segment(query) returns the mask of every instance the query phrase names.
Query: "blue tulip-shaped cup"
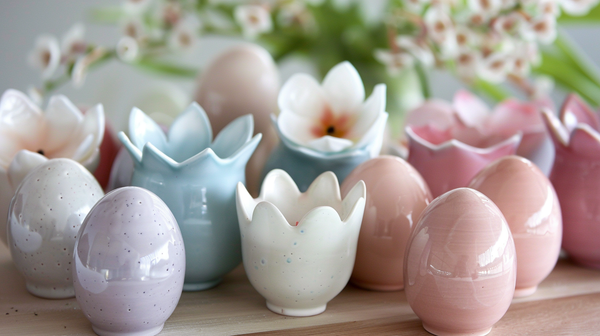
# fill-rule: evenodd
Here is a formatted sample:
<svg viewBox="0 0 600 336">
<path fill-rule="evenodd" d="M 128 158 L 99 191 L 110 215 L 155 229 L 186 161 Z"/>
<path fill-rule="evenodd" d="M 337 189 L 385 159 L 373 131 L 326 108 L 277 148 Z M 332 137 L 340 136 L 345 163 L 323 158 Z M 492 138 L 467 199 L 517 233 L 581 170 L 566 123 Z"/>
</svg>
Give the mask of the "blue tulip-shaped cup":
<svg viewBox="0 0 600 336">
<path fill-rule="evenodd" d="M 209 120 L 201 106 L 194 102 L 178 116 L 170 128 L 167 136 L 157 124 L 139 109 L 135 108 L 131 111 L 129 123 L 130 139 L 121 131 L 119 138 L 133 159 L 135 166 L 131 184 L 148 189 L 160 197 L 172 211 L 181 230 L 185 246 L 186 264 L 184 291 L 196 291 L 211 288 L 220 283 L 223 276 L 241 263 L 241 247 L 239 227 L 237 221 L 235 193 L 237 182 L 245 183 L 245 166 L 262 138 L 261 134 L 252 137 L 254 125 L 252 115 L 246 115 L 236 119 L 223 129 L 212 143 L 212 132 Z M 159 260 L 162 255 L 155 255 Z"/>
</svg>

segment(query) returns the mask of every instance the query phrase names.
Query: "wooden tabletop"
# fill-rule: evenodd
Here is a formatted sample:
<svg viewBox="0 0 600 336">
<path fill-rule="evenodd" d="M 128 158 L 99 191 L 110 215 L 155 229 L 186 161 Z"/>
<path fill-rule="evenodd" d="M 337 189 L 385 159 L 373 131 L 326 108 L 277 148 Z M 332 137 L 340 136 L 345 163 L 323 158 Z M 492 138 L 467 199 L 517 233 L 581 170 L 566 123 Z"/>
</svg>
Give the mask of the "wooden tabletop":
<svg viewBox="0 0 600 336">
<path fill-rule="evenodd" d="M 330 334 L 357 335 L 373 334 L 382 335 L 429 335 L 422 327 L 420 321 L 408 305 L 404 292 L 376 292 L 364 290 L 349 285 L 329 303 L 325 312 L 317 316 L 300 318 L 286 317 L 273 313 L 266 308 L 265 301 L 251 286 L 241 266 L 226 276 L 222 284 L 211 290 L 200 292 L 184 292 L 178 306 L 168 321 L 160 335 L 223 335 L 248 333 L 298 335 Z M 490 335 L 600 335 L 600 271 L 586 269 L 575 265 L 562 258 L 552 273 L 540 286 L 536 293 L 526 298 L 515 299 L 504 317 L 494 326 Z M 48 300 L 35 297 L 26 291 L 24 280 L 13 265 L 6 247 L 0 244 L 0 335 L 72 335 L 93 334 L 90 323 L 81 312 L 75 299 L 57 300 Z"/>
</svg>

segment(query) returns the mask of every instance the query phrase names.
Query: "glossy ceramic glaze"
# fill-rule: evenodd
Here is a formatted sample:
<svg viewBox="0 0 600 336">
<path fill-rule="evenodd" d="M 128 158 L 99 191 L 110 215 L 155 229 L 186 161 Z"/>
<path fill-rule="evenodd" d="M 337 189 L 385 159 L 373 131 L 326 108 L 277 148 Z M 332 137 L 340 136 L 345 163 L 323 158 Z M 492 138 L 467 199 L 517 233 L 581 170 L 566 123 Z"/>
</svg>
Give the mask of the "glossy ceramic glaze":
<svg viewBox="0 0 600 336">
<path fill-rule="evenodd" d="M 93 206 L 104 194 L 100 186 L 88 170 L 78 163 L 69 159 L 53 159 L 34 167 L 19 185 L 9 207 L 8 228 L 8 241 L 13 261 L 16 267 L 25 279 L 27 290 L 37 296 L 56 299 L 74 297 L 72 274 L 73 250 L 78 232 L 84 219 Z M 14 183 L 20 176 L 12 176 Z"/>
<path fill-rule="evenodd" d="M 338 182 L 334 174 L 330 172 L 323 173 L 311 185 L 306 193 L 302 194 L 288 174 L 281 170 L 274 170 L 267 175 L 259 198 L 253 199 L 241 183 L 237 187 L 237 208 L 242 240 L 243 261 L 246 273 L 252 285 L 267 300 L 267 306 L 270 310 L 279 314 L 293 316 L 308 316 L 322 313 L 326 308 L 327 303 L 337 295 L 346 285 L 350 277 L 355 260 L 356 248 L 365 203 L 366 191 L 364 182 L 360 181 L 353 187 L 344 200 L 341 199 Z"/>
<path fill-rule="evenodd" d="M 417 171 L 405 161 L 397 157 L 391 156 L 381 156 L 362 163 L 345 179 L 341 187 L 341 193 L 344 197 L 358 181 L 363 180 L 366 185 L 366 204 L 358 242 L 356 260 L 350 282 L 366 289 L 385 291 L 404 289 L 403 269 L 404 265 L 404 255 L 410 233 L 425 207 L 431 202 L 432 198 L 426 183 Z"/>
<path fill-rule="evenodd" d="M 365 97 L 365 89 L 358 71 L 348 62 L 342 62 L 331 69 L 320 84 L 310 76 L 302 73 L 296 74 L 287 81 L 280 91 L 278 98 L 280 113 L 277 117 L 273 116 L 273 121 L 282 142 L 270 156 L 263 171 L 263 177 L 273 169 L 283 169 L 294 179 L 301 191 L 305 191 L 312 181 L 324 171 L 333 171 L 341 182 L 359 164 L 378 155 L 381 150 L 388 115 L 385 111 L 386 101 L 386 84 L 376 85 L 368 98 Z"/>
<path fill-rule="evenodd" d="M 566 99 L 558 119 L 549 111 L 545 111 L 543 115 L 550 133 L 553 140 L 556 154 L 554 164 L 549 177 L 556 191 L 561 206 L 563 222 L 563 234 L 562 247 L 575 262 L 585 266 L 600 269 L 600 132 L 600 123 L 596 114 L 578 97 L 571 95 Z"/>
<path fill-rule="evenodd" d="M 94 172 L 94 176 L 102 187 L 106 190 L 113 190 L 108 188 L 109 181 L 113 164 L 122 146 L 109 123 L 106 122 L 103 140 L 99 148 L 99 161 L 97 169 Z"/>
<path fill-rule="evenodd" d="M 202 71 L 194 99 L 205 109 L 212 126 L 213 134 L 217 134 L 233 120 L 247 114 L 253 114 L 255 125 L 254 134 L 261 133 L 264 137 L 246 166 L 246 181 L 248 189 L 252 195 L 257 196 L 259 190 L 260 174 L 269 155 L 277 143 L 277 136 L 270 122 L 270 115 L 278 113 L 277 104 L 277 97 L 279 90 L 279 74 L 276 66 L 270 54 L 263 48 L 254 44 L 242 44 L 225 51 L 221 54 Z"/>
<path fill-rule="evenodd" d="M 49 100 L 46 110 L 44 112 L 23 93 L 9 88 L 0 99 L 0 164 L 0 240 L 6 245 L 6 221 L 9 204 L 16 190 L 10 186 L 7 173 L 8 168 L 16 154 L 23 149 L 35 154 L 41 151 L 46 158 L 70 158 L 80 163 L 92 172 L 96 169 L 99 159 L 99 146 L 103 139 L 104 129 L 104 114 L 102 105 L 98 105 L 88 110 L 85 115 L 63 95 L 52 96 Z M 31 165 L 24 165 L 23 168 L 32 169 Z M 20 173 L 24 176 L 28 171 Z"/>
<path fill-rule="evenodd" d="M 413 229 L 406 252 L 405 261 L 405 291 L 408 302 L 415 313 L 422 321 L 425 329 L 434 335 L 484 335 L 490 332 L 492 326 L 505 314 L 512 300 L 515 288 L 517 262 L 513 240 L 507 223 L 499 209 L 489 198 L 477 191 L 467 188 L 459 188 L 448 192 L 437 198 L 425 209 L 419 221 Z"/>
<path fill-rule="evenodd" d="M 210 288 L 218 284 L 223 276 L 237 266 L 241 261 L 241 249 L 239 230 L 236 214 L 235 189 L 238 182 L 244 182 L 244 172 L 246 163 L 261 139 L 260 133 L 252 138 L 253 120 L 251 114 L 238 118 L 223 129 L 211 144 L 212 132 L 207 116 L 199 105 L 194 103 L 173 122 L 167 137 L 159 126 L 138 109 L 132 111 L 129 122 L 131 142 L 123 132 L 119 137 L 134 160 L 135 166 L 131 184 L 142 187 L 156 193 L 169 207 L 176 218 L 184 238 L 187 260 L 184 290 L 200 290 Z"/>
<path fill-rule="evenodd" d="M 515 154 L 521 138 L 521 134 L 516 134 L 505 140 L 486 148 L 474 147 L 452 138 L 448 133 L 429 126 L 421 127 L 409 127 L 405 129 L 409 140 L 409 152 L 407 161 L 418 170 L 429 186 L 433 197 L 437 197 L 450 190 L 461 187 L 465 187 L 476 174 L 488 164 L 501 157 Z"/>
<path fill-rule="evenodd" d="M 553 269 L 559 257 L 562 235 L 562 220 L 559 202 L 551 183 L 535 164 L 524 158 L 516 156 L 509 156 L 500 159 L 487 166 L 471 181 L 469 187 L 480 191 L 493 201 L 503 213 L 511 230 L 517 254 L 517 274 L 515 296 L 518 297 L 533 294 L 536 290 L 539 283 L 548 276 Z"/>
<path fill-rule="evenodd" d="M 84 221 L 75 247 L 73 276 L 76 298 L 83 314 L 92 324 L 93 330 L 100 335 L 155 335 L 161 331 L 165 322 L 175 309 L 181 295 L 185 270 L 185 254 L 182 236 L 176 221 L 169 209 L 162 200 L 152 193 L 144 189 L 135 187 L 124 187 L 109 193 L 96 204 Z"/>
</svg>

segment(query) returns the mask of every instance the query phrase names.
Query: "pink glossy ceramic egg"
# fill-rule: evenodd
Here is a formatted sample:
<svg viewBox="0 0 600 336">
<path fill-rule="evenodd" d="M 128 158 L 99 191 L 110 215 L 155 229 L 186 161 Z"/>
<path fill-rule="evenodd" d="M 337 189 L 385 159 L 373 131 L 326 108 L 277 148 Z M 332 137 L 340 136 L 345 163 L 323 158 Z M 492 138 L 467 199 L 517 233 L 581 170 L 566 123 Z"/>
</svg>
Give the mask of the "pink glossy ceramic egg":
<svg viewBox="0 0 600 336">
<path fill-rule="evenodd" d="M 411 229 L 418 220 L 422 212 L 432 199 L 429 189 L 420 174 L 407 162 L 397 157 L 391 156 L 381 156 L 367 161 L 356 167 L 344 181 L 341 187 L 342 195 L 346 195 L 358 181 L 363 180 L 367 188 L 366 206 L 360 233 L 355 264 L 351 279 L 352 283 L 363 288 L 382 291 L 397 290 L 404 288 L 403 272 L 404 260 L 404 254 Z"/>
<path fill-rule="evenodd" d="M 259 177 L 267 158 L 277 142 L 277 137 L 271 123 L 270 115 L 278 113 L 277 98 L 279 91 L 279 76 L 277 68 L 270 54 L 262 47 L 252 44 L 244 44 L 233 47 L 221 54 L 202 72 L 194 99 L 206 110 L 215 137 L 223 128 L 236 118 L 251 113 L 254 118 L 254 134 L 262 133 L 263 137 L 261 142 L 247 165 L 246 172 L 246 186 L 252 195 L 258 196 Z"/>
<path fill-rule="evenodd" d="M 426 207 L 411 234 L 405 256 L 404 278 L 406 297 L 412 309 L 421 320 L 425 329 L 434 335 L 487 335 L 492 327 L 506 312 L 512 300 L 515 288 L 516 270 L 516 256 L 514 244 L 508 225 L 502 213 L 492 201 L 480 192 L 469 188 L 460 188 L 449 191 L 437 198 Z"/>
<path fill-rule="evenodd" d="M 548 276 L 557 262 L 560 250 L 562 235 L 562 223 L 561 212 L 557 196 L 551 183 L 538 167 L 528 160 L 517 156 L 507 156 L 490 164 L 474 177 L 469 186 L 481 192 L 490 198 L 504 214 L 512 233 L 517 253 L 517 275 L 515 296 L 526 296 L 535 292 L 539 283 Z"/>
</svg>

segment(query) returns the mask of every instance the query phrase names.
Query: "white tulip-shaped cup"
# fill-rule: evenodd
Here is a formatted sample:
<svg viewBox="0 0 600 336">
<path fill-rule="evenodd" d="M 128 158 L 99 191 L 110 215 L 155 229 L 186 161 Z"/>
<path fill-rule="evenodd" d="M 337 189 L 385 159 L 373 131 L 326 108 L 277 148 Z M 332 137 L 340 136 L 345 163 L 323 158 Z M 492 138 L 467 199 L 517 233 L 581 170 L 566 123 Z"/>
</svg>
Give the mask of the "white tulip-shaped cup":
<svg viewBox="0 0 600 336">
<path fill-rule="evenodd" d="M 270 172 L 265 178 L 259 198 L 253 199 L 241 182 L 237 187 L 237 209 L 241 233 L 243 262 L 247 276 L 254 287 L 267 300 L 267 307 L 275 313 L 291 316 L 309 316 L 319 314 L 325 311 L 327 303 L 343 290 L 349 279 L 354 265 L 358 238 L 366 201 L 366 187 L 362 180 L 357 183 L 342 201 L 338 181 L 334 173 L 326 172 L 317 177 L 305 193 L 301 193 L 292 179 L 285 171 L 276 169 Z"/>
</svg>

